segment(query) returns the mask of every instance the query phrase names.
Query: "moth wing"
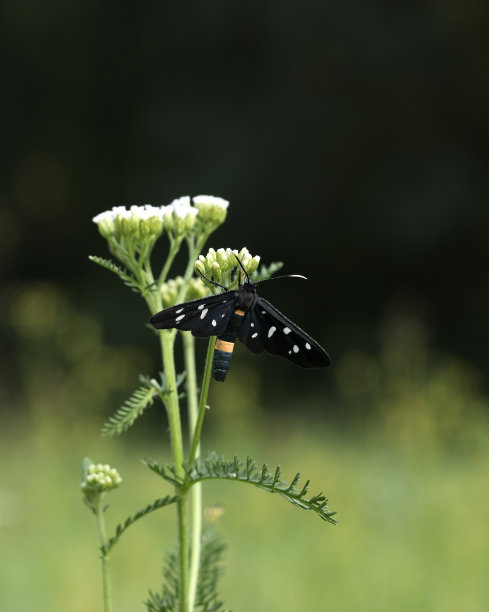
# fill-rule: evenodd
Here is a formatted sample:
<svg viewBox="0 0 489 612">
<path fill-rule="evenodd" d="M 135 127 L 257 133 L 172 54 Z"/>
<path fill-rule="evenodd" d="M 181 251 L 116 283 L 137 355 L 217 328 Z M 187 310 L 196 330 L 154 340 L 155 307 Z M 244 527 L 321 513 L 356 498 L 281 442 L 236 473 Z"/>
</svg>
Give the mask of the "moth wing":
<svg viewBox="0 0 489 612">
<path fill-rule="evenodd" d="M 161 311 L 151 317 L 150 322 L 156 329 L 170 329 L 175 328 L 182 331 L 191 331 L 195 337 L 207 338 L 214 335 L 221 335 L 226 330 L 236 299 L 236 291 L 228 291 L 223 293 L 178 304 Z"/>
<path fill-rule="evenodd" d="M 238 334 L 239 339 L 251 351 L 259 354 L 265 350 L 273 354 L 282 356 L 296 365 L 306 368 L 327 367 L 331 365 L 330 357 L 324 349 L 312 338 L 305 332 L 281 313 L 267 301 L 259 297 L 255 305 L 247 314 L 244 319 Z"/>
</svg>

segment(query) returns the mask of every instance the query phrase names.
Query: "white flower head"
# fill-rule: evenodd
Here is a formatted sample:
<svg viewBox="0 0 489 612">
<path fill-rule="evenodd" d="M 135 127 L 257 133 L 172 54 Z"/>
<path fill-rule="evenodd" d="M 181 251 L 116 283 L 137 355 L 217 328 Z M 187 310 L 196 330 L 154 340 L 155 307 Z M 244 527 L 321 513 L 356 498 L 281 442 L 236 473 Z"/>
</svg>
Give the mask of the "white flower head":
<svg viewBox="0 0 489 612">
<path fill-rule="evenodd" d="M 229 205 L 229 201 L 226 200 L 220 197 L 213 196 L 209 195 L 199 195 L 193 197 L 194 205 L 207 205 L 218 206 L 224 209 L 227 209 Z"/>
<path fill-rule="evenodd" d="M 179 198 L 177 198 L 172 201 L 169 206 L 172 207 L 190 207 L 190 196 L 182 196 Z"/>
<path fill-rule="evenodd" d="M 158 207 L 148 204 L 143 205 L 133 205 L 128 209 L 124 206 L 115 206 L 110 210 L 101 213 L 92 219 L 98 226 L 101 235 L 111 242 L 121 243 L 129 236 L 134 240 L 141 242 L 149 240 L 153 242 L 160 236 L 163 230 L 163 219 L 166 207 L 162 206 Z"/>
<path fill-rule="evenodd" d="M 112 213 L 114 220 L 118 217 L 125 219 L 129 219 L 131 216 L 131 211 L 127 210 L 125 206 L 116 206 L 112 208 Z"/>
<path fill-rule="evenodd" d="M 198 219 L 199 221 L 206 231 L 211 232 L 224 222 L 227 214 L 227 209 L 229 205 L 228 201 L 222 198 L 209 195 L 199 195 L 193 197 L 194 206 L 199 210 Z"/>
<path fill-rule="evenodd" d="M 183 235 L 192 230 L 195 225 L 195 220 L 198 213 L 197 209 L 191 206 L 190 200 L 190 196 L 183 196 L 173 200 L 169 205 L 165 207 L 165 211 L 164 215 L 165 221 L 165 227 L 172 235 Z"/>
<path fill-rule="evenodd" d="M 133 218 L 137 219 L 144 220 L 155 218 L 158 219 L 162 219 L 166 208 L 167 207 L 163 206 L 157 207 L 150 204 L 144 205 L 133 205 L 130 210 Z"/>
</svg>

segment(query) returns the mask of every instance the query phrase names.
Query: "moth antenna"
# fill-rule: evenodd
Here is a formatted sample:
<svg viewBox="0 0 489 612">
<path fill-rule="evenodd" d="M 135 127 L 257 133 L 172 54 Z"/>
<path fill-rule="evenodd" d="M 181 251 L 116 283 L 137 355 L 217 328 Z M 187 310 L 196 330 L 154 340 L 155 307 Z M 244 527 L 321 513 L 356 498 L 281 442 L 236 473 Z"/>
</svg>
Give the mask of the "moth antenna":
<svg viewBox="0 0 489 612">
<path fill-rule="evenodd" d="M 250 277 L 249 276 L 241 261 L 235 253 L 233 252 L 234 255 L 238 262 L 246 277 L 247 281 L 247 283 L 251 283 Z"/>
<path fill-rule="evenodd" d="M 228 291 L 228 288 L 219 283 L 212 280 L 208 278 L 198 269 L 197 270 L 198 274 L 204 279 L 211 284 L 215 286 L 217 286 L 225 290 L 226 291 Z"/>
<path fill-rule="evenodd" d="M 306 277 L 302 275 L 294 274 L 290 274 L 292 275 L 283 275 L 272 277 L 267 278 L 256 282 L 254 285 L 257 285 L 266 281 L 278 279 L 289 278 L 298 278 L 303 280 L 307 280 L 307 277 Z"/>
</svg>

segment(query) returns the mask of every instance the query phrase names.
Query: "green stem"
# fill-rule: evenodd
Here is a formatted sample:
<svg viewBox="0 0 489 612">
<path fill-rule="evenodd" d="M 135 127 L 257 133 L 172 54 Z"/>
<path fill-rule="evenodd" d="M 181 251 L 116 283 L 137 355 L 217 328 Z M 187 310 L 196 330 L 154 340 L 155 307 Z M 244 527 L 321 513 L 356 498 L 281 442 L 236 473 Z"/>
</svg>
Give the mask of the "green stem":
<svg viewBox="0 0 489 612">
<path fill-rule="evenodd" d="M 102 573 L 104 602 L 104 612 L 112 612 L 112 600 L 109 567 L 109 561 L 110 555 L 103 552 L 102 555 Z M 102 495 L 99 495 L 97 501 L 95 509 L 95 513 L 100 546 L 102 550 L 104 550 L 108 542 L 105 523 L 104 514 L 102 503 Z"/>
<path fill-rule="evenodd" d="M 187 501 L 187 494 L 181 494 L 181 497 L 177 503 L 178 524 L 179 532 L 180 564 L 180 612 L 190 612 L 188 588 L 188 536 L 187 513 L 186 507 Z"/>
<path fill-rule="evenodd" d="M 199 483 L 190 489 L 191 501 L 191 539 L 189 573 L 189 610 L 194 610 L 198 582 L 200 562 L 202 522 L 202 487 Z M 186 373 L 186 382 L 190 441 L 196 426 L 198 410 L 197 381 L 195 358 L 195 340 L 189 331 L 181 334 L 183 340 L 184 350 L 184 357 Z M 196 454 L 199 455 L 199 447 Z"/>
<path fill-rule="evenodd" d="M 195 270 L 195 262 L 207 240 L 209 234 L 202 234 L 195 243 L 193 239 L 187 241 L 189 253 L 189 259 L 183 278 L 183 282 L 177 297 L 176 303 L 180 303 L 185 299 L 185 295 L 187 290 L 188 284 Z"/>
<path fill-rule="evenodd" d="M 200 449 L 200 439 L 204 417 L 205 415 L 212 368 L 214 350 L 217 338 L 213 336 L 209 338 L 207 354 L 199 404 L 198 412 L 194 430 L 193 431 L 191 445 L 188 460 L 188 466 L 190 467 L 194 464 L 195 460 L 199 455 Z"/>
<path fill-rule="evenodd" d="M 180 496 L 177 506 L 179 541 L 180 575 L 180 612 L 192 612 L 194 605 L 197 585 L 200 556 L 201 521 L 201 508 L 202 504 L 200 487 L 194 486 L 192 493 L 192 517 L 193 535 L 190 585 L 189 580 L 189 537 L 187 519 L 187 494 L 177 488 L 177 492 Z M 177 476 L 183 479 L 185 475 L 182 431 L 173 350 L 176 330 L 167 331 L 160 332 L 160 339 L 166 387 L 165 405 L 168 417 L 173 459 Z M 187 375 L 187 389 L 189 401 L 189 424 L 194 436 L 197 426 L 200 434 L 203 417 L 199 420 L 197 415 L 197 386 L 195 368 L 195 350 L 192 337 L 188 334 L 192 342 L 188 341 L 185 352 Z M 190 279 L 194 271 L 195 261 L 208 237 L 208 234 L 202 234 L 198 240 L 193 239 L 188 241 L 189 259 L 177 299 L 177 303 L 184 299 Z M 172 263 L 180 247 L 181 239 L 171 241 L 169 254 L 157 281 L 159 300 L 154 300 L 150 294 L 146 298 L 152 314 L 158 309 L 156 302 L 161 302 L 159 289 L 166 278 Z M 196 457 L 197 447 L 192 452 L 192 463 Z"/>
<path fill-rule="evenodd" d="M 167 390 L 165 405 L 168 417 L 172 451 L 176 474 L 181 478 L 185 478 L 182 432 L 177 389 L 173 347 L 174 334 L 163 329 L 160 335 L 163 365 Z M 181 495 L 177 505 L 179 540 L 180 576 L 180 612 L 188 612 L 188 532 L 186 510 L 186 497 L 178 487 L 176 493 Z"/>
<path fill-rule="evenodd" d="M 170 268 L 177 253 L 178 253 L 183 237 L 175 239 L 170 237 L 170 248 L 168 256 L 158 278 L 158 289 L 165 282 Z"/>
<path fill-rule="evenodd" d="M 163 368 L 165 376 L 166 388 L 166 401 L 165 403 L 168 416 L 172 452 L 176 470 L 178 476 L 184 478 L 184 472 L 183 461 L 184 463 L 182 431 L 179 407 L 175 368 L 173 350 L 173 334 L 166 330 L 160 331 L 160 339 L 162 351 Z"/>
</svg>

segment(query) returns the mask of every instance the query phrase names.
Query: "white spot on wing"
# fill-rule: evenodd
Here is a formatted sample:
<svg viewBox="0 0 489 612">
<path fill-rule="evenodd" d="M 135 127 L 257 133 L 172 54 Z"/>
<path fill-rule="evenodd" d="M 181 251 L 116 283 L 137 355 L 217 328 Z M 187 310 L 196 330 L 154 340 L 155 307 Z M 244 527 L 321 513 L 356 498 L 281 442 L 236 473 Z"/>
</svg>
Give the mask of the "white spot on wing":
<svg viewBox="0 0 489 612">
<path fill-rule="evenodd" d="M 209 309 L 204 309 L 201 314 L 200 319 L 204 319 L 207 314 L 208 310 Z"/>
<path fill-rule="evenodd" d="M 270 327 L 270 328 L 268 332 L 268 337 L 270 338 L 276 330 L 276 328 L 277 327 L 274 326 Z"/>
<path fill-rule="evenodd" d="M 252 336 L 250 337 L 255 338 L 259 335 L 258 334 L 256 331 L 253 335 L 252 333 Z"/>
<path fill-rule="evenodd" d="M 294 345 L 292 350 L 293 350 L 294 353 L 298 353 L 299 351 L 299 347 L 296 345 Z"/>
<path fill-rule="evenodd" d="M 267 311 L 263 310 L 262 309 L 261 314 L 266 314 L 266 312 Z"/>
<path fill-rule="evenodd" d="M 212 325 L 215 326 L 217 325 L 216 321 L 214 318 L 212 321 Z"/>
<path fill-rule="evenodd" d="M 252 321 L 250 325 L 252 327 L 254 327 L 254 323 Z"/>
<path fill-rule="evenodd" d="M 178 322 L 184 318 L 185 317 L 184 313 L 183 315 L 181 315 L 176 318 L 176 322 Z"/>
<path fill-rule="evenodd" d="M 200 304 L 198 307 L 199 310 L 202 310 L 205 306 L 205 304 Z"/>
<path fill-rule="evenodd" d="M 286 326 L 283 330 L 283 333 L 287 335 L 288 334 L 291 332 L 291 329 L 287 327 Z"/>
<path fill-rule="evenodd" d="M 311 347 L 309 343 L 307 343 L 306 342 L 305 347 L 307 350 L 311 350 Z"/>
<path fill-rule="evenodd" d="M 176 311 L 176 314 L 182 313 L 181 312 L 185 309 L 181 308 L 180 309 Z"/>
</svg>

